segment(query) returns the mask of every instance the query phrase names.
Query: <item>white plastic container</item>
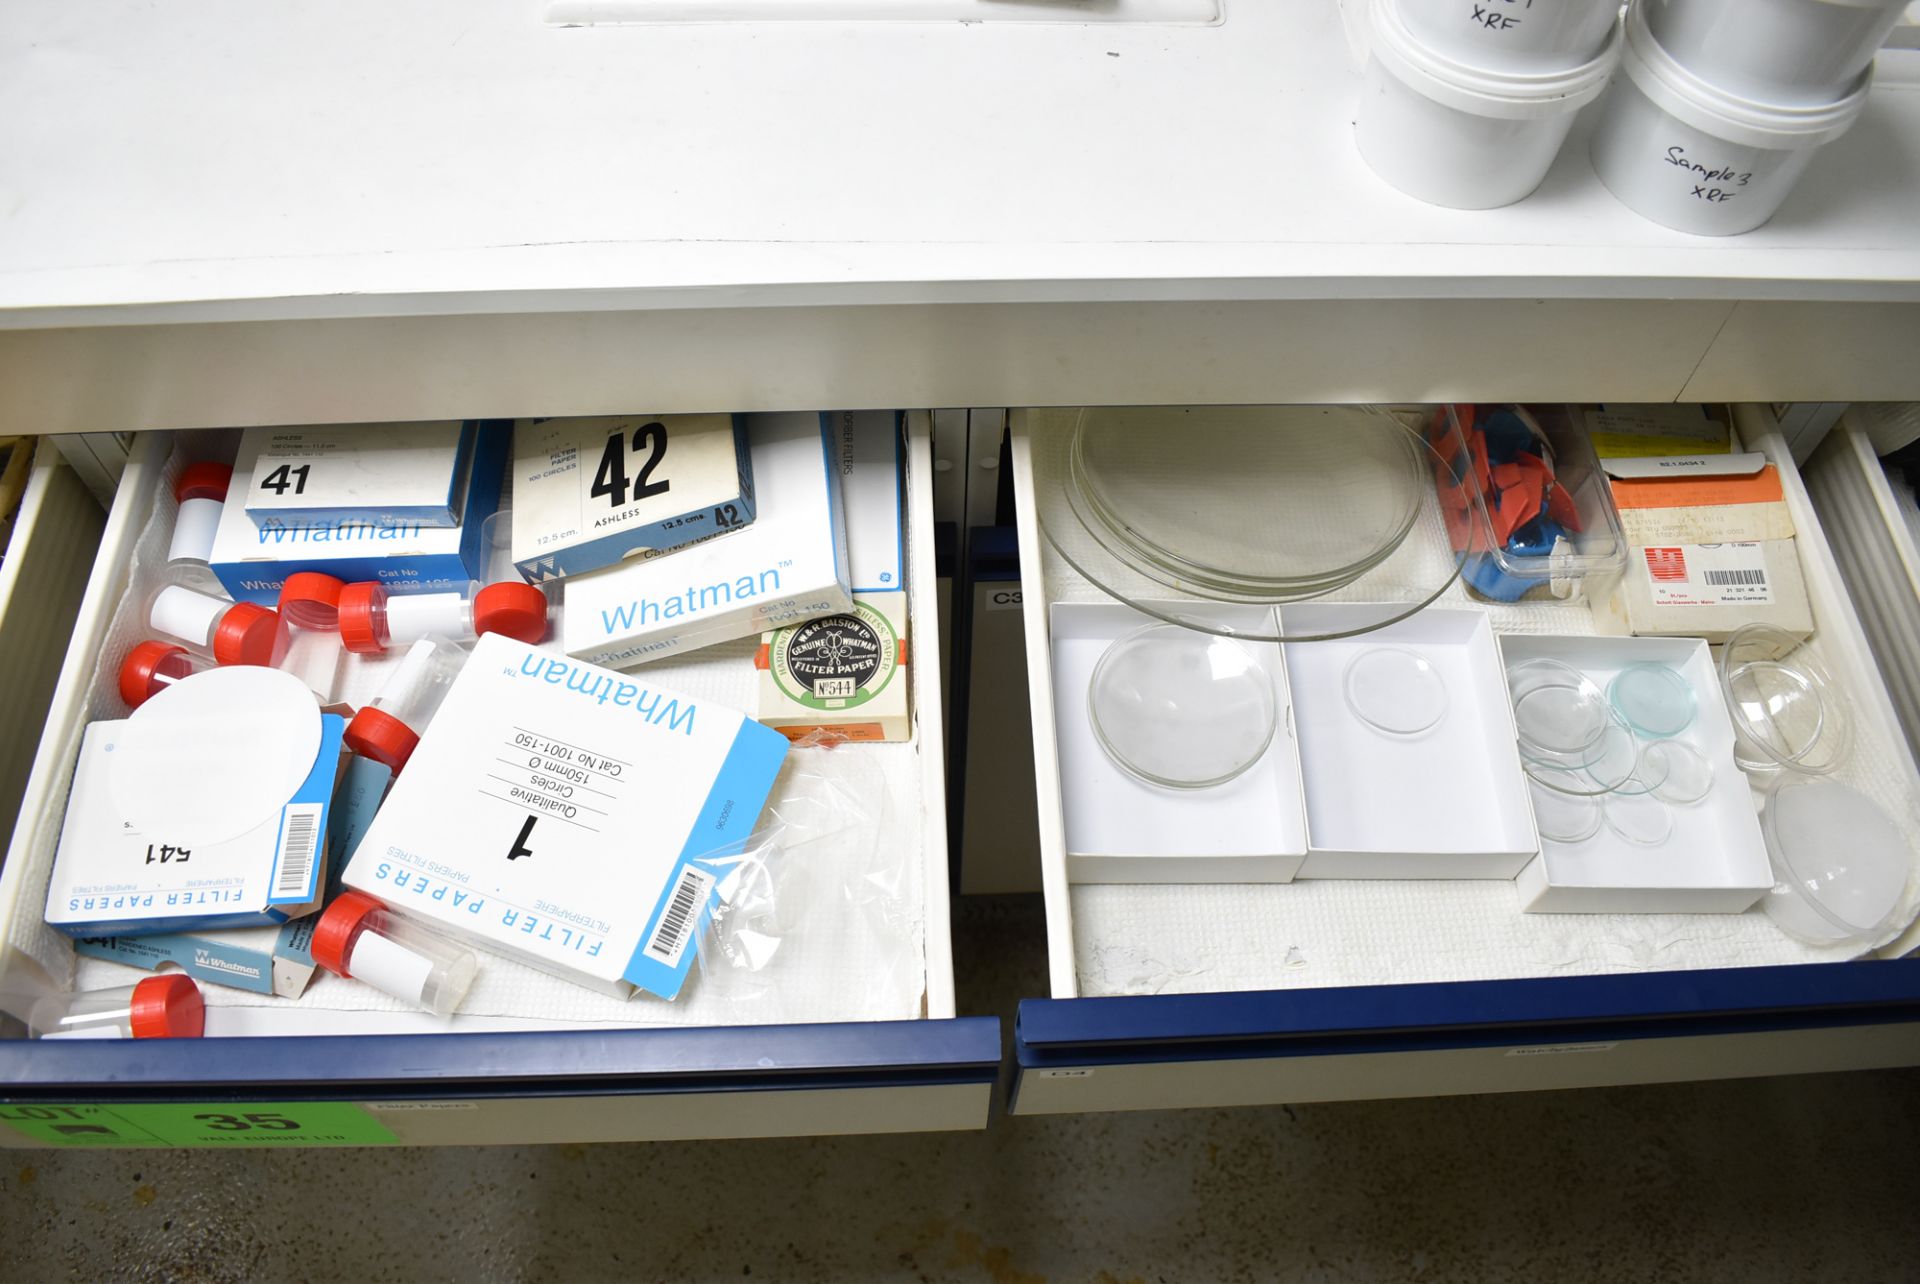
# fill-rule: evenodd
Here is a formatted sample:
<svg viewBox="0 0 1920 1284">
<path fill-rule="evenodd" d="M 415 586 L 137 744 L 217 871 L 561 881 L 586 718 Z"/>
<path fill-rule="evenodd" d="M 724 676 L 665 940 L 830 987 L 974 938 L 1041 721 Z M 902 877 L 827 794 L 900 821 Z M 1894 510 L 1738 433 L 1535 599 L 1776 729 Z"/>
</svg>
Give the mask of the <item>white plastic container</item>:
<svg viewBox="0 0 1920 1284">
<path fill-rule="evenodd" d="M 1908 0 L 1645 0 L 1645 17 L 1653 39 L 1683 68 L 1730 93 L 1764 103 L 1788 106 L 1821 106 L 1847 97 L 1900 17 Z"/>
<path fill-rule="evenodd" d="M 1655 42 L 1647 26 L 1644 4 L 1635 4 L 1628 13 L 1622 78 L 1606 104 L 1589 146 L 1595 171 L 1614 196 L 1649 220 L 1699 235 L 1729 235 L 1750 231 L 1770 220 L 1805 170 L 1818 147 L 1847 131 L 1865 104 L 1869 73 L 1863 73 L 1850 94 L 1836 102 L 1816 107 L 1775 106 L 1736 96 L 1689 72 Z"/>
<path fill-rule="evenodd" d="M 1467 66 L 1519 73 L 1556 73 L 1587 64 L 1603 51 L 1618 15 L 1618 0 L 1400 0 L 1400 13 L 1407 29 L 1433 52 Z"/>
<path fill-rule="evenodd" d="M 1356 121 L 1356 140 L 1363 158 L 1389 184 L 1428 203 L 1462 209 L 1494 208 L 1521 200 L 1540 184 L 1560 148 L 1578 110 L 1601 93 L 1611 75 L 1621 43 L 1618 29 L 1599 55 L 1571 70 L 1541 74 L 1524 74 L 1474 68 L 1441 55 L 1417 40 L 1400 19 L 1399 0 L 1374 0 L 1371 51 Z"/>
</svg>

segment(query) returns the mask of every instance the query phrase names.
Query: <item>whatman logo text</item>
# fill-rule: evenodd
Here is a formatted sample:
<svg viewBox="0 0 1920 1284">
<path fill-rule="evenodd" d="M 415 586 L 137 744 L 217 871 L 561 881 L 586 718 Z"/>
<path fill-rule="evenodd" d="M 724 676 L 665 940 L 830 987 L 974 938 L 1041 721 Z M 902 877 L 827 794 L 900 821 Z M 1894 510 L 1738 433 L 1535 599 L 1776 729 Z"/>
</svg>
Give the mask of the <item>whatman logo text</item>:
<svg viewBox="0 0 1920 1284">
<path fill-rule="evenodd" d="M 677 698 L 667 697 L 600 670 L 575 665 L 538 653 L 531 653 L 522 658 L 521 674 L 560 686 L 601 703 L 633 708 L 642 719 L 655 726 L 665 724 L 669 731 L 677 730 L 688 736 L 693 735 L 697 705 L 681 705 Z"/>
<path fill-rule="evenodd" d="M 756 575 L 743 575 L 732 581 L 722 581 L 689 589 L 663 600 L 639 599 L 618 608 L 601 611 L 604 632 L 610 636 L 630 630 L 637 624 L 643 626 L 668 621 L 699 611 L 704 611 L 780 592 L 780 576 L 778 568 L 769 568 Z"/>
<path fill-rule="evenodd" d="M 417 525 L 402 525 L 385 527 L 362 521 L 319 522 L 257 528 L 257 539 L 260 544 L 311 543 L 372 539 L 389 541 L 415 538 L 423 529 Z"/>
</svg>

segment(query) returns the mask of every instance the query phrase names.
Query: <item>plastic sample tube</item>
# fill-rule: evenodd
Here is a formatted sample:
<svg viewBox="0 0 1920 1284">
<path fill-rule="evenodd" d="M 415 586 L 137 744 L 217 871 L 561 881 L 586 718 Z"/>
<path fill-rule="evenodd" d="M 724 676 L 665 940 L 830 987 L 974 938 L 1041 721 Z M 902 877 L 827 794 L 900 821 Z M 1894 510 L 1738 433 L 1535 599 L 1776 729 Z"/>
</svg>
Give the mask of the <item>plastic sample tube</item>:
<svg viewBox="0 0 1920 1284">
<path fill-rule="evenodd" d="M 379 900 L 358 891 L 347 891 L 336 897 L 317 921 L 309 948 L 315 961 L 330 972 L 366 983 L 397 999 L 442 1017 L 451 1015 L 465 998 L 479 967 L 474 952 L 435 931 L 390 912 Z"/>
<path fill-rule="evenodd" d="M 360 709 L 346 727 L 345 740 L 351 751 L 388 766 L 397 775 L 403 768 L 467 658 L 466 653 L 442 638 L 427 638 L 414 642 L 372 702 Z"/>
<path fill-rule="evenodd" d="M 231 468 L 224 464 L 203 461 L 185 465 L 175 482 L 174 491 L 179 506 L 168 554 L 168 565 L 187 563 L 204 567 L 209 564 L 231 477 Z"/>
<path fill-rule="evenodd" d="M 149 603 L 148 622 L 154 631 L 185 646 L 189 651 L 220 664 L 274 665 L 284 653 L 286 638 L 276 611 L 253 603 L 237 603 L 175 583 L 161 588 Z"/>
<path fill-rule="evenodd" d="M 469 643 L 484 633 L 499 633 L 533 645 L 545 639 L 548 626 L 546 597 L 538 588 L 520 581 L 506 581 L 484 586 L 474 583 L 467 592 L 392 595 L 378 581 L 347 585 L 339 598 L 339 624 L 342 641 L 351 652 L 376 655 L 432 635 Z"/>
<path fill-rule="evenodd" d="M 277 612 L 287 631 L 287 646 L 277 667 L 301 679 L 325 705 L 333 701 L 345 655 L 338 632 L 340 596 L 345 586 L 340 579 L 322 572 L 296 572 L 286 577 L 277 602 Z"/>
<path fill-rule="evenodd" d="M 34 1003 L 27 1016 L 30 1035 L 37 1038 L 51 1035 L 94 1038 L 202 1037 L 204 1030 L 204 1001 L 198 986 L 191 978 L 175 972 L 145 979 L 132 986 L 47 996 Z"/>
<path fill-rule="evenodd" d="M 157 640 L 146 640 L 133 647 L 123 662 L 118 677 L 118 691 L 130 708 L 135 708 L 180 680 L 214 667 L 210 662 L 194 655 L 181 645 Z"/>
</svg>

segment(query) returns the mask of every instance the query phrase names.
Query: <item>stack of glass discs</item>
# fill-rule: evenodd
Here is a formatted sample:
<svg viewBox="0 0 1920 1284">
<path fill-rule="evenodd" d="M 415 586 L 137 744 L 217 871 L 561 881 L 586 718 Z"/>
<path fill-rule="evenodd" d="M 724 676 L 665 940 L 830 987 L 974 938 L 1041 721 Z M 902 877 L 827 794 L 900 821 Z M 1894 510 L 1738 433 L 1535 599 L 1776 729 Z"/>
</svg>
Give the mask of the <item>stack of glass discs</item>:
<svg viewBox="0 0 1920 1284">
<path fill-rule="evenodd" d="M 1375 407 L 1097 408 L 1027 412 L 1039 525 L 1051 545 L 1090 585 L 1148 616 L 1203 634 L 1262 642 L 1301 642 L 1358 635 L 1405 618 L 1433 601 L 1456 580 L 1464 554 L 1443 529 L 1434 481 L 1455 482 L 1420 430 L 1424 415 Z M 1215 784 L 1249 763 L 1213 763 L 1189 784 L 1168 771 L 1163 741 L 1188 739 L 1180 720 L 1210 705 L 1198 698 L 1148 699 L 1155 672 L 1175 684 L 1193 669 L 1195 648 L 1171 629 L 1128 637 L 1125 664 L 1102 665 L 1089 694 L 1108 756 L 1137 777 L 1167 786 Z M 1285 606 L 1310 600 L 1343 604 L 1306 625 L 1289 622 Z M 1262 753 L 1269 737 L 1246 733 L 1230 738 Z M 1153 718 L 1113 716 L 1151 706 Z M 1126 691 L 1097 689 L 1125 675 Z"/>
</svg>

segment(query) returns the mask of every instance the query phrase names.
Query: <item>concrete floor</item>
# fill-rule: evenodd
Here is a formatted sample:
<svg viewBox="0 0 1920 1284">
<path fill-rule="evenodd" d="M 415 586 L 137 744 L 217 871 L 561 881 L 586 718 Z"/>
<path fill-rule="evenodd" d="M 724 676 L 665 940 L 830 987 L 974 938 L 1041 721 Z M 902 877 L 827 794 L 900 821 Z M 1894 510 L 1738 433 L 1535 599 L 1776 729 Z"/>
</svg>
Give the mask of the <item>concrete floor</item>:
<svg viewBox="0 0 1920 1284">
<path fill-rule="evenodd" d="M 1406 1280 L 1906 1280 L 1920 1277 L 1920 1071 L 1542 1094 L 1056 1119 L 1000 1119 L 984 1134 L 617 1146 L 242 1154 L 190 1152 L 9 1152 L 0 1162 L 0 1272 L 6 1279 L 109 1278 L 198 1281 L 308 1279 L 598 1280 L 876 1279 L 965 1281 Z M 970 979 L 962 1010 L 1009 1012 L 1014 997 L 1041 992 L 1037 904 L 999 898 L 963 906 L 956 953 L 996 962 Z"/>
</svg>

